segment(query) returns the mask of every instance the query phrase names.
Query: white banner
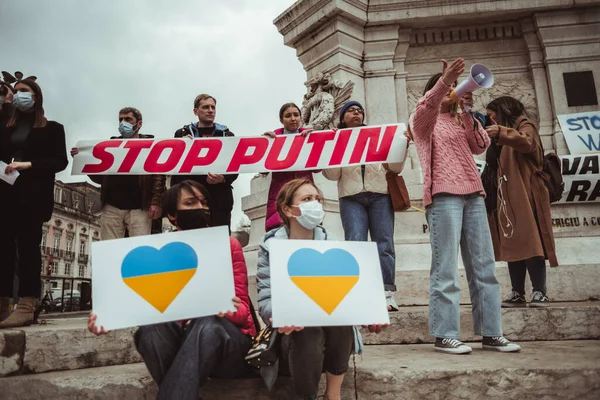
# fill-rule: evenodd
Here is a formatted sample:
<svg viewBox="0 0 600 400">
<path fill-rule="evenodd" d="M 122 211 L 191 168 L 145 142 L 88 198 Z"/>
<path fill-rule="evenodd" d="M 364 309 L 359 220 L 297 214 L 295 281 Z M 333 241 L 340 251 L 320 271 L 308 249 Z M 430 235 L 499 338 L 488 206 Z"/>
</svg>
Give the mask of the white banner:
<svg viewBox="0 0 600 400">
<path fill-rule="evenodd" d="M 558 203 L 585 203 L 600 202 L 600 154 L 595 155 L 567 156 L 560 157 L 562 162 L 562 172 L 565 188 L 562 198 Z"/>
<path fill-rule="evenodd" d="M 570 152 L 572 155 L 600 153 L 600 111 L 595 111 L 591 112 L 587 112 L 563 115 L 557 117 Z"/>
<path fill-rule="evenodd" d="M 96 242 L 92 244 L 93 309 L 97 316 L 97 325 L 109 330 L 214 315 L 220 312 L 235 311 L 232 301 L 235 294 L 229 234 L 227 227 L 217 227 Z"/>
<path fill-rule="evenodd" d="M 80 152 L 75 156 L 72 171 L 72 175 L 87 174 L 165 174 L 169 175 L 218 173 L 223 174 L 308 170 L 372 163 L 391 163 L 404 161 L 406 151 L 406 139 L 403 133 L 405 129 L 404 123 L 391 125 L 371 126 L 331 131 L 314 132 L 304 137 L 300 135 L 280 135 L 274 139 L 265 136 L 186 139 L 117 139 L 101 141 L 81 141 L 76 144 Z"/>
<path fill-rule="evenodd" d="M 375 242 L 350 242 L 303 240 L 278 240 L 271 245 L 270 263 L 273 319 L 273 326 L 342 326 L 380 324 L 389 324 L 389 315 L 387 309 L 377 246 Z"/>
</svg>

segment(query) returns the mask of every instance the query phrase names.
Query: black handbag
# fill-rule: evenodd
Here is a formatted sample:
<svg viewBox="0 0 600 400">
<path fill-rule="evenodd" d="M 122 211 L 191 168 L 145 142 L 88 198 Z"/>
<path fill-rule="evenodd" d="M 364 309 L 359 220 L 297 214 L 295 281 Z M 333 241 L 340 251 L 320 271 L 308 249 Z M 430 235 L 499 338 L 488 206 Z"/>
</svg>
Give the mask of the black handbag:
<svg viewBox="0 0 600 400">
<path fill-rule="evenodd" d="M 255 368 L 259 368 L 269 366 L 273 364 L 278 360 L 280 347 L 279 345 L 280 335 L 277 330 L 269 325 L 262 329 L 260 329 L 260 325 L 258 321 L 258 317 L 254 308 L 252 301 L 250 301 L 250 310 L 256 330 L 258 333 L 256 337 L 252 338 L 252 346 L 245 357 L 245 361 L 251 366 Z"/>
<path fill-rule="evenodd" d="M 268 326 L 261 330 L 257 336 L 253 340 L 252 346 L 245 357 L 245 361 L 252 367 L 259 368 L 269 366 L 275 363 L 279 357 L 279 343 L 280 335 L 277 330 L 278 329 Z"/>
</svg>

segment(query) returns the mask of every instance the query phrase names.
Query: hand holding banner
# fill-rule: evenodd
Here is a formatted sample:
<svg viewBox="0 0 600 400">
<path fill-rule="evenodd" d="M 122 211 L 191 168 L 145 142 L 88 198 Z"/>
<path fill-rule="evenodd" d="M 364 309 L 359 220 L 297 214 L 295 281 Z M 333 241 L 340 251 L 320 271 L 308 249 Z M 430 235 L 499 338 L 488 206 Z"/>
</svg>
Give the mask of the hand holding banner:
<svg viewBox="0 0 600 400">
<path fill-rule="evenodd" d="M 360 127 L 352 129 L 314 132 L 305 137 L 301 135 L 281 135 L 275 138 L 262 137 L 237 137 L 186 139 L 130 139 L 126 140 L 116 139 L 101 141 L 81 141 L 77 143 L 78 153 L 74 158 L 72 174 L 108 174 L 112 175 L 125 174 L 166 174 L 170 175 L 215 173 L 220 174 L 249 173 L 277 171 L 291 171 L 321 169 L 361 164 L 402 162 L 406 154 L 406 139 L 403 134 L 405 127 L 403 123 L 390 125 Z"/>
</svg>

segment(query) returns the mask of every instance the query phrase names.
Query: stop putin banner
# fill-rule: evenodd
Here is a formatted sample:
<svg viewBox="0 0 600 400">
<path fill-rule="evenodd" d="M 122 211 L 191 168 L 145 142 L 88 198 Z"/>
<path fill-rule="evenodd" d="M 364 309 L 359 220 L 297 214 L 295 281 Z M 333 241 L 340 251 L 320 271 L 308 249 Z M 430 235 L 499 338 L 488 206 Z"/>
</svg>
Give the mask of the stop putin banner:
<svg viewBox="0 0 600 400">
<path fill-rule="evenodd" d="M 214 315 L 220 312 L 235 311 L 232 301 L 235 294 L 229 234 L 227 226 L 201 229 L 96 242 L 92 243 L 92 280 L 94 284 L 92 294 L 94 312 L 97 316 L 97 325 L 109 330 Z"/>
<path fill-rule="evenodd" d="M 377 246 L 375 242 L 368 242 L 297 240 L 273 240 L 270 247 L 270 262 L 273 326 L 342 326 L 380 324 L 389 324 L 389 320 Z"/>
<path fill-rule="evenodd" d="M 263 136 L 255 137 L 247 137 L 155 139 L 115 139 L 100 141 L 81 141 L 77 143 L 78 153 L 74 158 L 72 175 L 108 174 L 112 175 L 129 174 L 164 174 L 168 175 L 189 174 L 205 174 L 209 173 L 228 174 L 321 169 L 371 163 L 390 163 L 404 161 L 406 151 L 405 124 L 393 124 L 392 125 L 370 126 L 356 128 L 314 132 L 304 137 L 300 135 L 281 135 L 275 138 Z"/>
</svg>

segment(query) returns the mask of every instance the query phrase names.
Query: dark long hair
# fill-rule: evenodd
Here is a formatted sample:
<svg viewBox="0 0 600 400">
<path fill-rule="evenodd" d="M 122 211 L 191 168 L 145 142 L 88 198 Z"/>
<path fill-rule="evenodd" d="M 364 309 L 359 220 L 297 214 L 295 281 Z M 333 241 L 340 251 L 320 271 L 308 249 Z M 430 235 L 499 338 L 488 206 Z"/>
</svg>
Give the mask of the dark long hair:
<svg viewBox="0 0 600 400">
<path fill-rule="evenodd" d="M 497 117 L 497 124 L 510 128 L 514 128 L 517 120 L 521 115 L 527 117 L 527 113 L 523 104 L 518 100 L 509 96 L 502 96 L 489 103 L 486 108 L 496 113 Z"/>
<path fill-rule="evenodd" d="M 426 84 L 423 93 L 424 97 L 437 83 L 441 79 L 443 75 L 442 73 L 437 73 L 430 77 L 430 78 Z M 450 108 L 450 114 L 454 117 L 458 124 L 464 127 L 463 124 L 462 119 L 458 118 L 458 103 L 453 103 Z M 458 82 L 455 82 L 455 86 L 456 84 Z"/>
<path fill-rule="evenodd" d="M 297 109 L 301 118 L 302 114 L 300 108 L 294 103 L 293 102 L 289 102 L 282 105 L 279 112 L 279 119 L 281 120 L 284 114 L 284 113 L 287 109 L 292 107 Z"/>
<path fill-rule="evenodd" d="M 45 118 L 45 114 L 43 106 L 43 96 L 41 88 L 34 80 L 30 79 L 22 79 L 24 80 L 17 81 L 14 86 L 15 88 L 20 83 L 25 85 L 32 89 L 36 97 L 35 102 L 33 107 L 34 117 L 34 128 L 45 127 L 46 125 L 47 119 Z M 11 115 L 6 125 L 8 127 L 12 127 L 16 125 L 23 113 L 23 112 L 14 107 Z M 12 90 L 16 93 L 16 89 Z"/>
</svg>

